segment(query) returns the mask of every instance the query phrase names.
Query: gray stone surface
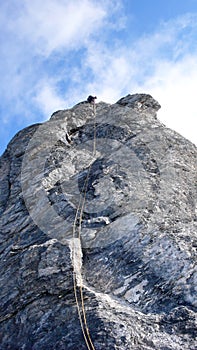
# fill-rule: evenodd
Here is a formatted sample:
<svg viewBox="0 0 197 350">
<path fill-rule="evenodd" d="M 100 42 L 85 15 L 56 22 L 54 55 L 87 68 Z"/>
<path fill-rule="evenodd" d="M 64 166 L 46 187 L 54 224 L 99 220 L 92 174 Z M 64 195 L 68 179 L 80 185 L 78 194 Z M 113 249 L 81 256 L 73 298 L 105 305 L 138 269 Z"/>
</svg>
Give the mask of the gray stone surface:
<svg viewBox="0 0 197 350">
<path fill-rule="evenodd" d="M 55 112 L 48 122 L 31 126 L 19 132 L 9 144 L 0 161 L 0 338 L 0 350 L 6 350 L 101 349 L 138 350 L 161 349 L 196 350 L 197 271 L 196 264 L 197 231 L 196 204 L 197 194 L 196 161 L 197 151 L 195 146 L 181 136 L 160 123 L 155 114 L 161 106 L 150 95 L 136 94 L 124 97 L 112 105 L 102 102 L 96 104 L 96 119 L 93 105 L 83 101 L 70 109 Z M 89 332 L 93 345 L 85 343 L 80 324 L 74 292 L 74 281 L 76 286 L 81 316 L 80 286 L 83 285 L 84 304 Z M 73 224 L 79 202 L 87 188 L 81 231 L 78 217 L 76 221 L 76 230 L 73 234 Z"/>
</svg>

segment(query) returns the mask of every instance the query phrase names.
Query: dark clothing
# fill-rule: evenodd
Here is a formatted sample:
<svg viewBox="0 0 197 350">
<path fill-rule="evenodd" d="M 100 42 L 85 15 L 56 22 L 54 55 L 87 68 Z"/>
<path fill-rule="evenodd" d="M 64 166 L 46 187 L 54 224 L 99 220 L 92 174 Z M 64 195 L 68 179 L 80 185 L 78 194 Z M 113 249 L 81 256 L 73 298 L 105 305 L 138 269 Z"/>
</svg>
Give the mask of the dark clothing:
<svg viewBox="0 0 197 350">
<path fill-rule="evenodd" d="M 89 97 L 88 95 L 87 101 L 90 103 L 95 103 L 95 99 L 98 98 L 96 96 L 94 97 L 90 95 Z"/>
</svg>

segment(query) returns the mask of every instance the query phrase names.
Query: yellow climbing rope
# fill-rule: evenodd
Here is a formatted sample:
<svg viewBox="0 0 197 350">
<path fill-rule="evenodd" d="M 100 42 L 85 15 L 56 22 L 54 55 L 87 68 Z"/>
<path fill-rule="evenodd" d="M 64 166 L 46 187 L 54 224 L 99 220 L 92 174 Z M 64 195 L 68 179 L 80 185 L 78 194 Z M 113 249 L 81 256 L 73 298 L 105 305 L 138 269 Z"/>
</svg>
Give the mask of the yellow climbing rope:
<svg viewBox="0 0 197 350">
<path fill-rule="evenodd" d="M 80 272 L 79 284 L 80 292 L 80 296 L 78 296 L 77 291 L 77 278 L 75 268 L 76 264 L 75 260 L 76 254 L 75 240 L 77 237 L 79 245 L 79 249 L 81 249 L 81 238 L 82 224 L 82 220 L 84 209 L 86 199 L 86 195 L 88 186 L 88 182 L 90 174 L 92 163 L 90 163 L 84 184 L 80 195 L 79 202 L 76 213 L 73 225 L 73 245 L 72 249 L 73 269 L 73 278 L 74 292 L 80 324 L 84 339 L 88 350 L 95 350 L 95 348 L 91 338 L 87 322 L 85 307 L 84 300 L 83 288 L 83 284 L 82 277 Z M 93 102 L 94 125 L 94 130 L 93 147 L 92 156 L 94 159 L 96 152 L 96 106 Z M 78 217 L 79 215 L 78 232 L 77 236 L 76 238 Z"/>
</svg>

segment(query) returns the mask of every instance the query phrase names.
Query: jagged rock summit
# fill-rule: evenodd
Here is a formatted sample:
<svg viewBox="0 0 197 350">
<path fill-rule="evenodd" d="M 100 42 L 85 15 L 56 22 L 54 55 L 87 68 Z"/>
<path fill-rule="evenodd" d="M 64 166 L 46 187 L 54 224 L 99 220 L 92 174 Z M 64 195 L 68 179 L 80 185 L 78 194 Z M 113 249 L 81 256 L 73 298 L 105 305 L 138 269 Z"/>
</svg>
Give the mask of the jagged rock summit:
<svg viewBox="0 0 197 350">
<path fill-rule="evenodd" d="M 69 109 L 55 112 L 47 122 L 31 126 L 19 132 L 11 141 L 0 159 L 0 279 L 1 283 L 0 294 L 1 305 L 0 318 L 0 350 L 75 350 L 80 349 L 159 350 L 196 350 L 197 273 L 196 268 L 197 227 L 196 214 L 196 161 L 197 151 L 194 145 L 159 122 L 156 114 L 160 106 L 150 95 L 136 94 L 124 97 L 114 104 L 100 102 L 95 105 L 84 101 Z"/>
</svg>

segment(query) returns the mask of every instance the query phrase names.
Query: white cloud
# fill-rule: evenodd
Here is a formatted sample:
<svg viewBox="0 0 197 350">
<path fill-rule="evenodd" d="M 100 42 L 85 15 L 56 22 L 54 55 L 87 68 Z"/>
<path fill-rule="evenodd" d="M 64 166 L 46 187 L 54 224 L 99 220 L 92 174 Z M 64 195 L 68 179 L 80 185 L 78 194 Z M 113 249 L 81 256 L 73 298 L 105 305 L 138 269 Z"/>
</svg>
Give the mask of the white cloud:
<svg viewBox="0 0 197 350">
<path fill-rule="evenodd" d="M 169 127 L 175 130 L 196 144 L 197 144 L 197 136 L 196 132 L 197 128 L 197 110 L 196 97 L 197 75 L 197 52 L 196 55 L 185 56 L 181 61 L 175 64 L 171 62 L 158 62 L 154 75 L 146 84 L 144 88 L 152 94 L 160 103 L 162 107 L 158 114 L 160 120 Z"/>
<path fill-rule="evenodd" d="M 52 84 L 48 81 L 42 81 L 37 88 L 37 95 L 34 99 L 35 102 L 43 112 L 47 119 L 54 111 L 61 109 L 65 109 L 65 100 L 58 96 L 57 92 L 56 92 L 53 84 Z"/>
<path fill-rule="evenodd" d="M 32 2 L 25 0 L 19 5 L 15 0 L 9 2 L 4 2 L 0 3 L 0 18 L 1 58 L 0 72 L 1 78 L 0 96 L 2 104 L 6 105 L 3 117 L 5 123 L 12 119 L 14 112 L 18 115 L 21 113 L 21 121 L 28 113 L 28 108 L 39 108 L 44 114 L 54 106 L 61 102 L 62 98 L 57 95 L 56 84 L 62 79 L 67 81 L 72 84 L 72 77 L 73 69 L 80 63 L 80 59 L 77 55 L 80 48 L 85 49 L 91 39 L 104 24 L 108 15 L 108 11 L 113 1 L 104 1 L 78 0 L 74 1 L 70 0 L 48 0 L 45 2 L 38 0 Z M 69 64 L 72 68 L 65 78 L 62 70 L 58 72 L 55 66 L 69 55 L 76 50 L 76 55 Z M 65 69 L 68 73 L 67 61 L 65 61 Z M 50 82 L 48 88 L 46 81 Z M 44 86 L 41 84 L 45 81 Z"/>
<path fill-rule="evenodd" d="M 87 85 L 88 89 L 98 95 L 100 99 L 109 102 L 114 102 L 125 94 L 130 93 L 142 92 L 151 93 L 154 98 L 158 100 L 162 107 L 158 114 L 159 119 L 169 127 L 172 128 L 196 144 L 197 144 L 196 128 L 197 124 L 196 120 L 197 116 L 196 92 L 197 80 L 197 48 L 193 43 L 197 33 L 196 16 L 189 14 L 167 23 L 163 23 L 156 33 L 149 34 L 127 47 L 122 44 L 117 48 L 112 51 L 106 47 L 98 44 L 94 47 L 90 45 L 87 60 L 87 64 L 94 73 L 94 80 Z"/>
<path fill-rule="evenodd" d="M 163 106 L 158 116 L 164 123 L 180 132 L 194 142 L 196 110 L 195 91 L 197 84 L 197 50 L 195 46 L 197 31 L 197 16 L 188 14 L 177 19 L 164 23 L 154 32 L 137 39 L 129 41 L 127 36 L 127 44 L 122 40 L 116 40 L 116 31 L 124 27 L 124 15 L 121 11 L 122 1 L 108 0 L 95 1 L 91 0 L 49 0 L 45 2 L 24 0 L 20 7 L 16 1 L 12 1 L 0 4 L 0 21 L 2 25 L 0 36 L 3 40 L 2 51 L 2 63 L 0 67 L 0 72 L 2 81 L 0 94 L 2 100 L 8 105 L 12 104 L 21 115 L 26 117 L 29 108 L 35 106 L 41 115 L 48 116 L 55 110 L 69 107 L 87 97 L 90 93 L 97 95 L 99 100 L 113 103 L 126 94 L 130 93 L 143 92 L 151 93 Z M 64 94 L 59 88 L 60 84 L 64 86 Z"/>
<path fill-rule="evenodd" d="M 22 39 L 29 40 L 34 46 L 34 50 L 38 51 L 39 54 L 50 55 L 55 50 L 59 50 L 65 48 L 71 49 L 75 47 L 79 48 L 79 47 L 84 45 L 84 41 L 97 29 L 101 26 L 107 14 L 105 8 L 98 2 L 87 0 L 78 0 L 72 1 L 58 0 L 49 0 L 46 2 L 42 2 L 39 0 L 35 0 L 32 2 L 25 0 L 24 3 L 24 7 L 20 17 L 16 18 L 15 23 L 18 33 Z"/>
</svg>

